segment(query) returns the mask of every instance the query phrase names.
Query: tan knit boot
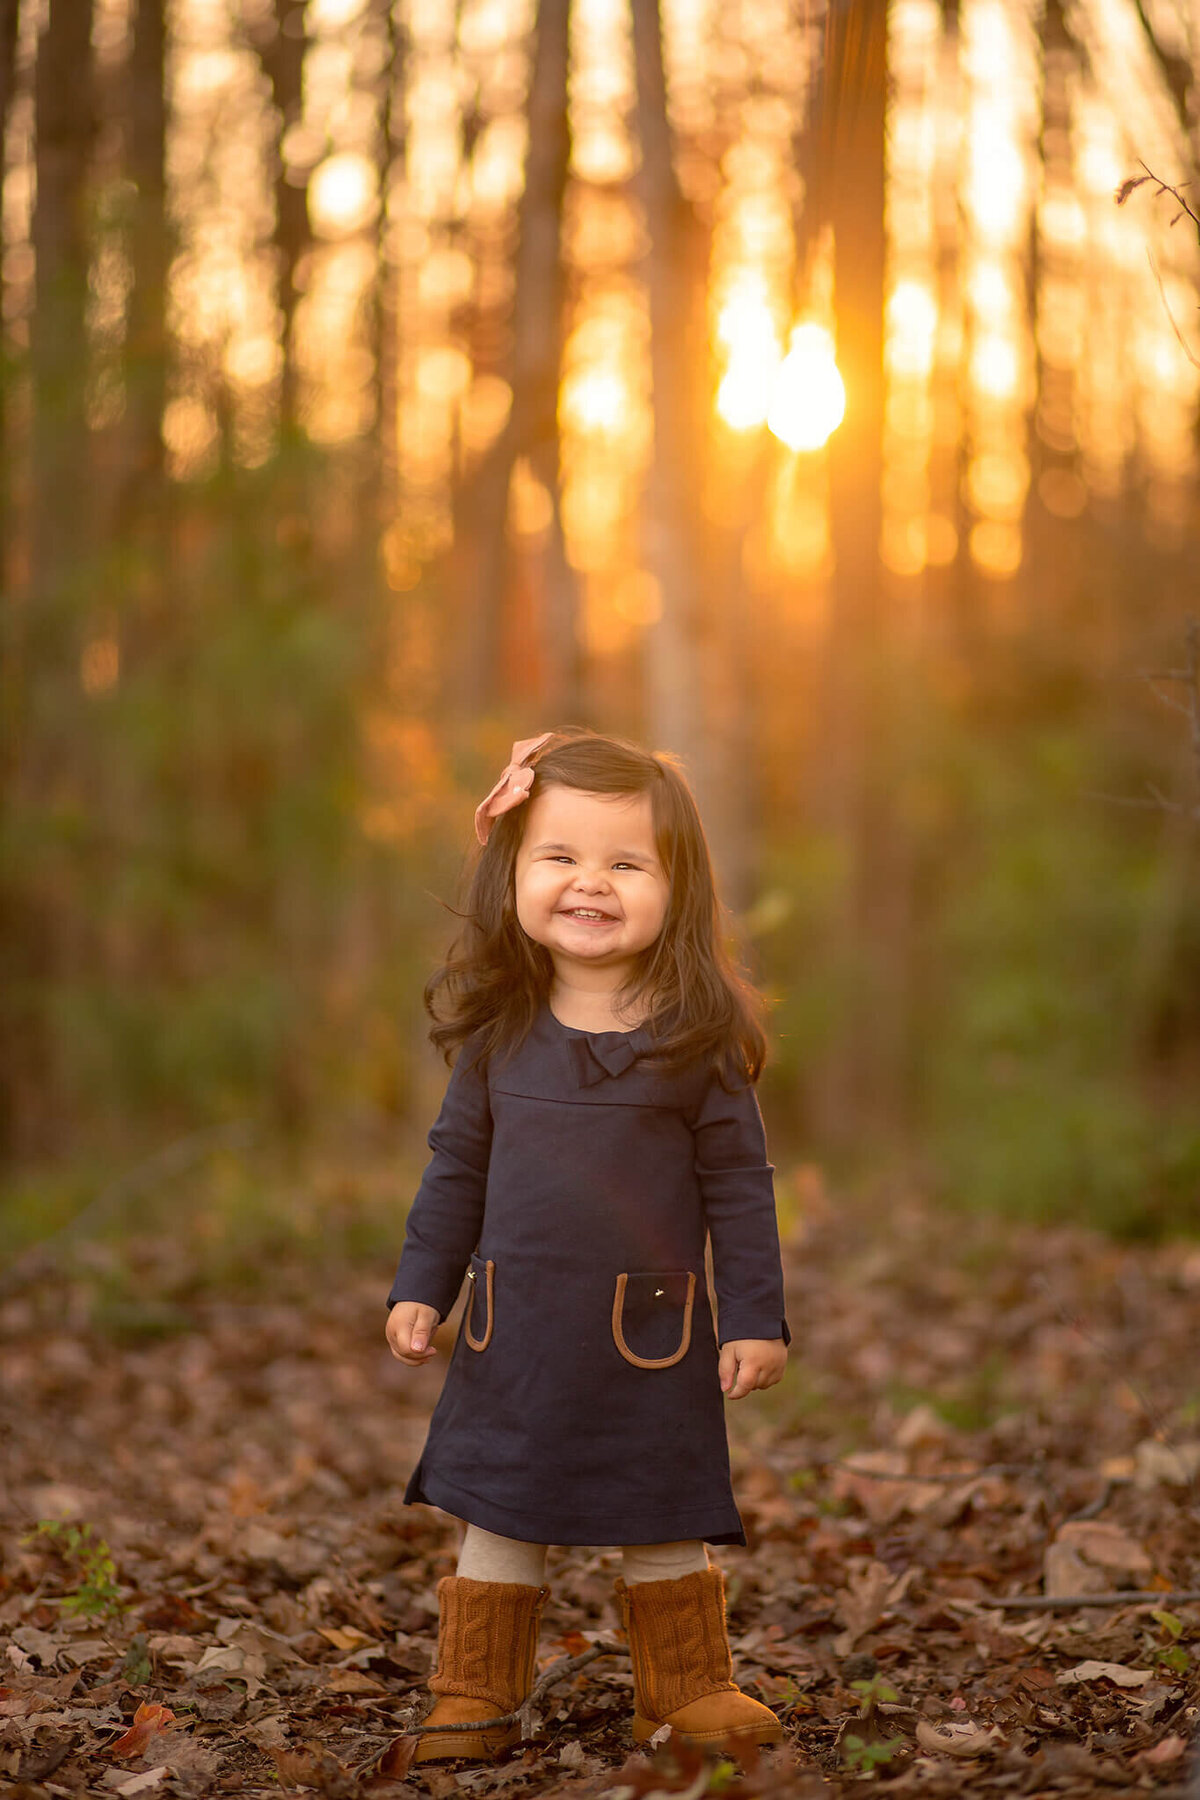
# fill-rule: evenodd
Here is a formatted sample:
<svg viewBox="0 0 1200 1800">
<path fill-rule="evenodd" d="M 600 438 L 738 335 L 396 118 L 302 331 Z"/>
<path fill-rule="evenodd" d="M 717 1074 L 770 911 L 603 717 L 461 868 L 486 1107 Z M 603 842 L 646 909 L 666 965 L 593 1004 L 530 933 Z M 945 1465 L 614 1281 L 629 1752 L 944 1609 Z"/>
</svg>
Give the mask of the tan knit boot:
<svg viewBox="0 0 1200 1800">
<path fill-rule="evenodd" d="M 447 1576 L 438 1583 L 439 1623 L 437 1670 L 428 1686 L 439 1699 L 421 1727 L 485 1721 L 517 1710 L 530 1695 L 534 1681 L 540 1615 L 548 1589 Z M 490 1760 L 519 1738 L 519 1725 L 515 1722 L 492 1731 L 422 1732 L 414 1762 L 451 1759 Z"/>
<path fill-rule="evenodd" d="M 734 1682 L 725 1619 L 723 1578 L 720 1569 L 712 1567 L 676 1579 L 616 1585 L 630 1647 L 635 1693 L 634 1740 L 643 1742 L 665 1723 L 690 1743 L 716 1747 L 741 1742 L 774 1743 L 782 1738 L 782 1728 L 772 1711 L 739 1690 Z"/>
</svg>

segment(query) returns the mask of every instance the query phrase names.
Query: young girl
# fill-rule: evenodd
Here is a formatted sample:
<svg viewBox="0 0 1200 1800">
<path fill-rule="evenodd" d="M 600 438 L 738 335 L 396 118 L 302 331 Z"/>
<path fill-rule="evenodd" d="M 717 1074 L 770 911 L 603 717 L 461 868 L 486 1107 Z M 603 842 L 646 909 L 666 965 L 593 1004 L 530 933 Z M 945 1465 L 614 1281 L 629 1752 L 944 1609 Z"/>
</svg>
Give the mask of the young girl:
<svg viewBox="0 0 1200 1800">
<path fill-rule="evenodd" d="M 415 1367 L 433 1357 L 433 1331 L 454 1305 L 465 1271 L 470 1298 L 424 1450 L 404 1497 L 443 1508 L 466 1524 L 457 1573 L 439 1583 L 438 1700 L 425 1726 L 480 1721 L 477 1732 L 425 1732 L 417 1760 L 494 1756 L 518 1731 L 485 1723 L 521 1706 L 533 1686 L 547 1544 L 623 1546 L 623 1578 L 616 1584 L 631 1648 L 638 1742 L 666 1723 L 695 1743 L 778 1741 L 778 1720 L 732 1682 L 721 1571 L 709 1565 L 704 1545 L 746 1543 L 732 1493 L 722 1404 L 781 1379 L 788 1340 L 772 1181 L 754 1089 L 765 1051 L 752 996 L 726 960 L 707 844 L 691 793 L 673 762 L 601 735 L 571 730 L 516 743 L 511 761 L 475 815 L 480 850 L 460 939 L 426 991 L 436 1045 L 456 1058 L 389 1300 L 388 1340 L 394 1356 Z M 718 1314 L 715 1337 L 704 1270 L 709 1239 Z"/>
</svg>

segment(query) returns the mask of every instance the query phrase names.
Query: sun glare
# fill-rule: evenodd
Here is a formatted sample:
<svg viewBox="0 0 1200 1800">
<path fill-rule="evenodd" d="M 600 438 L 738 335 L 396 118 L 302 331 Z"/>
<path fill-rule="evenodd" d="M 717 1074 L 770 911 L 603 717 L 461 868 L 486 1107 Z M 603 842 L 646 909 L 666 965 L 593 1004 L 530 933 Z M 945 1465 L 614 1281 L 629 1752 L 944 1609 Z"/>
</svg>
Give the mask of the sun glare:
<svg viewBox="0 0 1200 1800">
<path fill-rule="evenodd" d="M 774 319 L 760 282 L 739 284 L 721 309 L 716 326 L 716 339 L 729 352 L 729 362 L 717 392 L 716 407 L 721 418 L 735 430 L 749 430 L 762 425 L 767 418 L 775 376 L 782 356 Z"/>
<path fill-rule="evenodd" d="M 821 448 L 842 421 L 845 411 L 845 387 L 835 361 L 832 337 L 822 326 L 807 322 L 793 329 L 789 350 L 775 377 L 773 396 L 767 416 L 767 427 L 793 451 L 813 451 Z"/>
</svg>

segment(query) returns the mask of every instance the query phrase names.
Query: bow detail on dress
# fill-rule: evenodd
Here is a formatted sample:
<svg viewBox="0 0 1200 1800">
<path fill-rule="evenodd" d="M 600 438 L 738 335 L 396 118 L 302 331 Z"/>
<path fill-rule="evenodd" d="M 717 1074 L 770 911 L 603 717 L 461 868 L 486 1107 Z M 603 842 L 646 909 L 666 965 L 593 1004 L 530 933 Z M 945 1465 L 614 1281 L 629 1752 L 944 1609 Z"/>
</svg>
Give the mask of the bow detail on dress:
<svg viewBox="0 0 1200 1800">
<path fill-rule="evenodd" d="M 570 1037 L 567 1042 L 578 1084 L 583 1087 L 595 1085 L 607 1078 L 619 1076 L 631 1067 L 646 1047 L 646 1035 L 639 1029 L 626 1033 L 616 1031 Z"/>
</svg>

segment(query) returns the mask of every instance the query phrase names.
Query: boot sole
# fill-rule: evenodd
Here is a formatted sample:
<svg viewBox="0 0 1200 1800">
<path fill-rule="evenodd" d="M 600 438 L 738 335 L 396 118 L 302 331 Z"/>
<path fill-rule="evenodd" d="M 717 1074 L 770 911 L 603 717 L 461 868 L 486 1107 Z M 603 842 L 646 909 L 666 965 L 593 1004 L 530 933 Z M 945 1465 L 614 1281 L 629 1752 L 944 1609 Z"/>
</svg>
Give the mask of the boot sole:
<svg viewBox="0 0 1200 1800">
<path fill-rule="evenodd" d="M 759 1727 L 749 1727 L 740 1731 L 727 1729 L 708 1732 L 683 1732 L 674 1727 L 670 1728 L 681 1740 L 692 1745 L 720 1747 L 739 1743 L 753 1743 L 757 1745 L 768 1745 L 782 1741 L 784 1728 L 778 1723 Z M 635 1715 L 633 1723 L 633 1738 L 636 1743 L 644 1743 L 662 1728 L 663 1722 L 656 1723 Z"/>
<path fill-rule="evenodd" d="M 421 1740 L 413 1760 L 414 1764 L 438 1761 L 465 1760 L 476 1762 L 493 1762 L 506 1749 L 518 1741 L 519 1733 L 518 1727 L 511 1727 L 500 1733 L 489 1734 L 460 1732 L 432 1732 Z"/>
</svg>

